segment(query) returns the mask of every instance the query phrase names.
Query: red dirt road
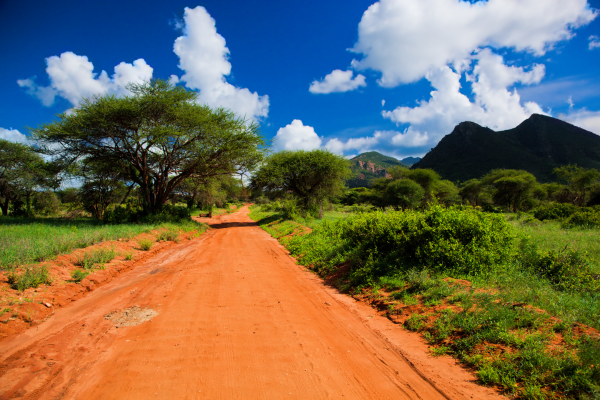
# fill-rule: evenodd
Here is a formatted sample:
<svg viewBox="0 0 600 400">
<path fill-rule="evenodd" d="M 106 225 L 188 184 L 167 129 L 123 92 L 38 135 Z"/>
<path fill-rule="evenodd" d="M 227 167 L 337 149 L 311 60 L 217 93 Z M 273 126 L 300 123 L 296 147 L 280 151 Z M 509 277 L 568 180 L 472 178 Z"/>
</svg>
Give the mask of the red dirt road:
<svg viewBox="0 0 600 400">
<path fill-rule="evenodd" d="M 478 399 L 499 397 L 493 390 L 474 385 L 472 376 L 447 357 L 433 358 L 428 355 L 426 345 L 414 334 L 377 315 L 372 309 L 338 293 L 298 265 L 276 241 L 249 219 L 247 207 L 238 212 L 212 221 L 214 228 L 195 240 L 172 246 L 81 299 L 59 310 L 45 322 L 17 336 L 0 341 L 0 398 L 53 399 L 406 399 Z M 136 306 L 155 310 L 159 314 L 141 325 L 117 328 L 104 315 Z"/>
</svg>

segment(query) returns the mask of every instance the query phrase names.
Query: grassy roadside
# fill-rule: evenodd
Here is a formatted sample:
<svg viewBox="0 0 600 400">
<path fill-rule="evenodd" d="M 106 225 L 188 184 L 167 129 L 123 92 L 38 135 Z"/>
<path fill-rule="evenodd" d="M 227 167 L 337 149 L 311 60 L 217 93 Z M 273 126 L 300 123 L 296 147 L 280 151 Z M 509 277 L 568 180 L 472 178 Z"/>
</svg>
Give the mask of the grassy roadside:
<svg viewBox="0 0 600 400">
<path fill-rule="evenodd" d="M 517 242 L 524 234 L 502 220 L 486 216 L 455 213 L 454 231 L 447 220 L 436 229 L 424 230 L 420 236 L 411 233 L 423 226 L 419 216 L 399 217 L 390 224 L 386 216 L 353 217 L 342 222 L 322 223 L 309 233 L 301 223 L 283 219 L 281 215 L 253 208 L 251 215 L 265 230 L 281 241 L 302 264 L 335 282 L 340 289 L 373 304 L 393 321 L 422 334 L 430 344 L 432 355 L 449 354 L 473 369 L 482 384 L 497 386 L 510 396 L 535 399 L 552 398 L 600 398 L 600 337 L 596 329 L 600 327 L 600 296 L 595 286 L 576 286 L 574 277 L 591 276 L 588 267 L 565 253 L 529 243 L 529 248 L 520 248 Z M 558 243 L 561 235 L 550 232 L 547 242 Z M 466 269 L 453 267 L 456 260 L 470 268 Z M 480 241 L 473 248 L 466 245 L 470 240 Z M 406 257 L 409 253 L 423 255 L 417 259 Z M 463 243 L 452 238 L 468 235 Z M 403 246 L 404 252 L 394 254 L 395 248 Z M 547 273 L 551 268 L 558 269 L 555 275 Z M 403 224 L 410 228 L 403 230 L 397 227 Z"/>
<path fill-rule="evenodd" d="M 131 238 L 137 235 L 159 229 L 164 230 L 181 230 L 187 232 L 203 228 L 198 223 L 190 221 L 175 223 L 128 223 L 112 225 L 106 225 L 90 219 L 77 219 L 69 220 L 57 218 L 19 218 L 1 217 L 0 222 L 0 270 L 11 270 L 22 265 L 49 260 L 60 254 L 68 253 L 78 248 L 83 248 L 105 241 Z"/>
</svg>

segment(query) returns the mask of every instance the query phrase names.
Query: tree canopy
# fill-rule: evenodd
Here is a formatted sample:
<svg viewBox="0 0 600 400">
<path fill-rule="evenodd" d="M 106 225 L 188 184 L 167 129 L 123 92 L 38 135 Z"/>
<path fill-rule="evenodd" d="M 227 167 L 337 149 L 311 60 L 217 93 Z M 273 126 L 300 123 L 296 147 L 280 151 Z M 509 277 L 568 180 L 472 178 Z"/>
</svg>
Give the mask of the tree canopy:
<svg viewBox="0 0 600 400">
<path fill-rule="evenodd" d="M 56 176 L 56 172 L 51 164 L 44 161 L 42 157 L 34 151 L 32 147 L 24 144 L 11 142 L 0 138 L 0 208 L 5 216 L 8 214 L 8 210 L 10 205 L 19 199 L 23 199 L 27 206 L 27 212 L 30 214 L 31 198 L 36 188 L 57 186 Z"/>
<path fill-rule="evenodd" d="M 336 155 L 326 150 L 318 150 L 308 151 L 298 150 L 296 151 L 282 151 L 271 155 L 254 175 L 251 184 L 252 188 L 269 192 L 284 193 L 291 193 L 299 200 L 300 206 L 306 209 L 313 207 L 325 200 L 340 194 L 344 186 L 344 180 L 349 177 L 351 173 L 348 161 L 342 156 Z"/>
<path fill-rule="evenodd" d="M 522 170 L 497 169 L 492 171 L 482 178 L 482 184 L 490 186 L 494 189 L 493 199 L 495 203 L 509 207 L 513 212 L 517 212 L 522 206 L 524 202 L 530 199 L 537 184 L 536 178 L 529 172 Z"/>
<path fill-rule="evenodd" d="M 129 85 L 132 95 L 123 98 L 104 96 L 87 99 L 70 113 L 60 115 L 58 121 L 30 130 L 45 153 L 61 157 L 72 163 L 103 165 L 103 173 L 121 176 L 123 182 L 129 186 L 134 184 L 138 186 L 144 208 L 151 213 L 158 211 L 174 191 L 186 178 L 207 179 L 218 176 L 246 173 L 264 159 L 265 143 L 256 123 L 237 117 L 230 111 L 222 108 L 214 109 L 197 103 L 197 93 L 161 80 Z"/>
</svg>

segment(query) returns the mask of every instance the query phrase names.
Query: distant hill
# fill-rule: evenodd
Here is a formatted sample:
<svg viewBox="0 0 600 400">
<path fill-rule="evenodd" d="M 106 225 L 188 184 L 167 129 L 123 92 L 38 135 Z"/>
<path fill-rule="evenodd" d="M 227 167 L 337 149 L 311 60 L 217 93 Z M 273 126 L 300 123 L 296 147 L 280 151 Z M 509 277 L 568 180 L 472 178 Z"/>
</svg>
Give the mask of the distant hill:
<svg viewBox="0 0 600 400">
<path fill-rule="evenodd" d="M 442 178 L 454 181 L 464 181 L 474 178 L 480 178 L 491 170 L 499 168 L 508 169 L 523 169 L 533 174 L 541 182 L 555 181 L 556 177 L 552 174 L 553 168 L 567 164 L 576 164 L 583 167 L 600 169 L 600 136 L 563 121 L 543 115 L 535 114 L 515 128 L 498 132 L 471 122 L 463 122 L 456 126 L 453 132 L 443 138 L 440 143 L 411 168 L 431 168 L 440 174 Z"/>
<path fill-rule="evenodd" d="M 375 151 L 371 151 L 358 155 L 350 160 L 353 177 L 348 180 L 347 183 L 348 187 L 352 188 L 357 187 L 369 187 L 374 179 L 381 177 L 385 177 L 387 173 L 387 169 L 393 166 L 399 166 L 407 168 L 409 167 L 393 157 L 389 157 Z"/>
<path fill-rule="evenodd" d="M 419 157 L 407 157 L 399 161 L 403 164 L 407 166 L 411 166 L 420 161 L 422 159 Z"/>
</svg>

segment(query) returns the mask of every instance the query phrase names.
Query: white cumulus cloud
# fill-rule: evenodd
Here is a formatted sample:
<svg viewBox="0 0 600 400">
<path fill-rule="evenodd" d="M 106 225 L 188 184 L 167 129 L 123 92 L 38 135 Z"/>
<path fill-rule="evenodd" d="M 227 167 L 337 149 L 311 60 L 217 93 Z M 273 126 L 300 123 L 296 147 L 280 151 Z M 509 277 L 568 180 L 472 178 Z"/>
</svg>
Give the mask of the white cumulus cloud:
<svg viewBox="0 0 600 400">
<path fill-rule="evenodd" d="M 372 150 L 379 144 L 384 135 L 382 132 L 376 131 L 373 136 L 355 138 L 351 138 L 344 142 L 337 138 L 333 138 L 328 141 L 324 147 L 331 152 L 338 154 L 342 154 L 347 151 L 356 150 L 360 153 Z"/>
<path fill-rule="evenodd" d="M 123 96 L 131 93 L 126 88 L 127 83 L 139 83 L 152 79 L 153 68 L 142 59 L 135 60 L 132 64 L 122 62 L 114 67 L 114 74 L 110 78 L 105 70 L 98 74 L 93 72 L 94 66 L 86 56 L 77 55 L 71 52 L 65 52 L 58 56 L 51 56 L 46 59 L 47 66 L 46 71 L 50 80 L 50 86 L 38 86 L 35 81 L 35 77 L 16 81 L 18 85 L 27 89 L 28 93 L 38 98 L 46 106 L 51 106 L 54 102 L 56 95 L 65 98 L 74 106 L 79 105 L 83 98 L 90 98 L 96 95 L 109 95 Z"/>
<path fill-rule="evenodd" d="M 0 127 L 0 139 L 8 140 L 8 141 L 20 143 L 25 144 L 32 144 L 28 137 L 24 134 L 15 129 L 8 129 Z"/>
<path fill-rule="evenodd" d="M 457 0 L 380 0 L 366 10 L 359 24 L 359 38 L 352 51 L 362 55 L 361 59 L 353 60 L 352 65 L 357 70 L 371 69 L 381 72 L 380 85 L 390 87 L 419 80 L 432 70 L 452 63 L 458 71 L 465 67 L 465 61 L 477 49 L 489 46 L 496 48 L 511 48 L 517 51 L 527 51 L 541 56 L 558 41 L 569 39 L 574 35 L 573 30 L 592 21 L 598 14 L 588 6 L 587 0 L 490 0 L 473 3 Z"/>
<path fill-rule="evenodd" d="M 312 150 L 320 148 L 322 141 L 315 131 L 313 127 L 304 125 L 301 120 L 294 119 L 291 124 L 279 129 L 274 139 L 274 144 L 273 146 L 276 151 L 287 150 Z"/>
<path fill-rule="evenodd" d="M 402 133 L 398 132 L 391 132 L 395 134 L 394 135 L 391 140 L 392 144 L 399 147 L 420 147 L 425 145 L 429 140 L 428 133 L 422 133 L 416 130 L 411 126 Z"/>
<path fill-rule="evenodd" d="M 595 35 L 592 35 L 588 38 L 589 42 L 588 47 L 591 51 L 592 50 L 596 48 L 600 48 L 600 39 L 599 37 Z"/>
<path fill-rule="evenodd" d="M 527 71 L 520 67 L 509 66 L 505 65 L 502 57 L 486 49 L 475 55 L 476 64 L 471 75 L 467 75 L 474 98 L 473 102 L 461 92 L 461 74 L 446 66 L 430 71 L 426 76 L 435 90 L 431 92 L 431 98 L 427 101 L 422 101 L 417 107 L 399 107 L 391 111 L 383 111 L 381 115 L 399 124 L 410 124 L 410 128 L 401 136 L 396 136 L 392 143 L 404 146 L 426 145 L 426 138 L 433 145 L 462 121 L 472 121 L 496 130 L 513 128 L 534 113 L 544 114 L 538 103 L 528 102 L 522 105 L 517 89 L 507 90 L 517 83 L 526 85 L 538 83 L 544 75 L 545 70 L 543 65 L 535 65 L 531 70 Z"/>
<path fill-rule="evenodd" d="M 577 110 L 579 111 L 573 111 L 566 114 L 562 114 L 558 116 L 559 118 L 577 126 L 592 132 L 596 134 L 600 135 L 600 111 Z"/>
<path fill-rule="evenodd" d="M 353 78 L 353 71 L 351 70 L 344 71 L 337 69 L 328 74 L 321 82 L 316 80 L 312 82 L 309 88 L 309 91 L 314 94 L 326 94 L 336 92 L 345 92 L 354 90 L 362 86 L 366 86 L 365 77 L 361 74 L 359 74 Z"/>
<path fill-rule="evenodd" d="M 269 99 L 267 95 L 260 96 L 255 92 L 251 92 L 245 88 L 239 88 L 228 83 L 225 79 L 231 72 L 231 65 L 228 59 L 229 51 L 224 38 L 217 33 L 215 21 L 202 5 L 192 9 L 186 7 L 184 15 L 183 35 L 176 39 L 174 45 L 174 51 L 180 60 L 179 67 L 186 73 L 179 78 L 188 88 L 200 90 L 199 101 L 213 107 L 227 107 L 237 114 L 248 118 L 259 119 L 267 116 L 269 108 Z"/>
</svg>

